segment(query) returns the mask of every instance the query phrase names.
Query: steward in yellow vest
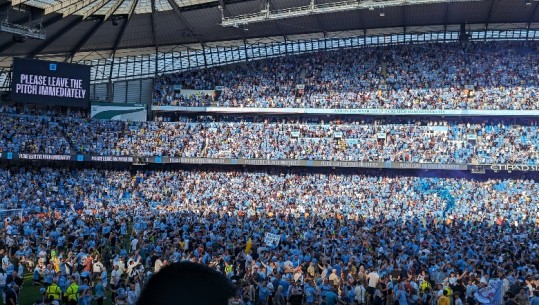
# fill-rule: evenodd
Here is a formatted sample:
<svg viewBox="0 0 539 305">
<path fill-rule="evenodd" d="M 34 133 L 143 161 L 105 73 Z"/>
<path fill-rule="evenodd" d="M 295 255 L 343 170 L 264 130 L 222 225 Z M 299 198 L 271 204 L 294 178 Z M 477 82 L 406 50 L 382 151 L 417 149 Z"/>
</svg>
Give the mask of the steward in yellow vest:
<svg viewBox="0 0 539 305">
<path fill-rule="evenodd" d="M 55 301 L 56 300 L 60 300 L 61 296 L 61 290 L 57 284 L 56 283 L 52 283 L 46 290 L 45 292 L 47 300 L 51 298 L 49 297 L 53 297 Z"/>
<path fill-rule="evenodd" d="M 78 301 L 78 296 L 79 296 L 78 292 L 79 288 L 77 284 L 74 282 L 73 281 L 67 289 L 64 295 L 66 297 L 68 304 L 71 304 L 76 305 Z"/>
</svg>

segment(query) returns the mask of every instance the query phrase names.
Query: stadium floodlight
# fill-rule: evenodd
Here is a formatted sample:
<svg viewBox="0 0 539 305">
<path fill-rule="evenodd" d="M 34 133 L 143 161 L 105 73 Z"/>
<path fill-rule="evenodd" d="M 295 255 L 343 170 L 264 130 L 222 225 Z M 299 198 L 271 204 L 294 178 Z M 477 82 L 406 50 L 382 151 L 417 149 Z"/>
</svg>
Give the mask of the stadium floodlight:
<svg viewBox="0 0 539 305">
<path fill-rule="evenodd" d="M 17 24 L 13 24 L 3 20 L 0 24 L 0 32 L 4 32 L 20 37 L 35 39 L 42 40 L 46 40 L 46 34 L 45 30 L 40 25 L 40 28 L 36 28 L 30 27 L 23 25 Z"/>
<path fill-rule="evenodd" d="M 371 0 L 358 1 L 356 0 L 348 0 L 346 1 L 316 4 L 312 1 L 310 5 L 306 6 L 295 7 L 270 11 L 269 6 L 260 12 L 240 15 L 232 17 L 226 17 L 222 16 L 221 26 L 226 27 L 233 27 L 234 25 L 241 24 L 247 25 L 251 23 L 255 23 L 274 20 L 285 19 L 310 15 L 317 14 L 333 13 L 345 11 L 358 10 L 367 9 L 371 11 L 377 8 L 401 6 L 414 5 L 420 5 L 440 3 L 466 2 L 485 1 L 483 0 L 385 0 L 387 1 Z"/>
</svg>

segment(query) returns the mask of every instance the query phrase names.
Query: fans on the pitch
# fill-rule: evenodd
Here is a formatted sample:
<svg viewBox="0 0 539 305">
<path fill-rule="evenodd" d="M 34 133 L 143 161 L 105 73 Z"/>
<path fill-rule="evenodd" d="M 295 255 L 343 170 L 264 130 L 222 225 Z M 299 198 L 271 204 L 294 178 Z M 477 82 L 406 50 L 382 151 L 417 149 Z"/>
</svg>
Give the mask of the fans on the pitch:
<svg viewBox="0 0 539 305">
<path fill-rule="evenodd" d="M 538 185 L 534 180 L 445 178 L 314 173 L 291 170 L 284 172 L 246 171 L 143 171 L 136 173 L 121 171 L 13 168 L 1 171 L 2 198 L 14 207 L 24 207 L 24 222 L 16 215 L 4 222 L 1 258 L 4 270 L 32 272 L 34 266 L 46 266 L 42 272 L 37 269 L 37 283 L 51 283 L 49 294 L 57 296 L 57 286 L 66 302 L 104 298 L 104 288 L 116 304 L 133 303 L 149 276 L 169 263 L 191 261 L 207 265 L 229 277 L 239 289 L 235 302 L 241 303 L 279 298 L 296 303 L 303 299 L 310 305 L 320 300 L 349 302 L 366 299 L 381 304 L 390 298 L 413 304 L 426 300 L 436 302 L 444 289 L 452 300 L 458 295 L 473 299 L 475 290 L 484 288 L 500 269 L 509 288 L 536 286 L 534 278 L 539 272 L 534 264 L 537 260 L 536 226 L 539 209 Z M 454 200 L 454 206 L 448 206 L 448 200 L 434 189 L 445 189 Z M 267 244 L 266 234 L 279 237 L 277 243 Z M 429 290 L 438 284 L 440 290 Z"/>
</svg>

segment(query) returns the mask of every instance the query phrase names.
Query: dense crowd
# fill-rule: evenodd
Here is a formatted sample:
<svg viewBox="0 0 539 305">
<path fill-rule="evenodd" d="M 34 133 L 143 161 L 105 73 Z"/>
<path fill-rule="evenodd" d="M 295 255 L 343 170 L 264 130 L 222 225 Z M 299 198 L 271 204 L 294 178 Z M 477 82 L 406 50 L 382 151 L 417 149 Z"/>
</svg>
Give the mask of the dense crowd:
<svg viewBox="0 0 539 305">
<path fill-rule="evenodd" d="M 70 145 L 63 133 L 63 126 L 50 117 L 42 116 L 20 116 L 2 115 L 0 122 L 0 130 L 1 135 L 0 142 L 1 151 L 24 152 L 61 153 L 70 153 Z"/>
<path fill-rule="evenodd" d="M 222 120 L 218 121 L 196 120 L 181 122 L 133 122 L 90 120 L 75 118 L 0 114 L 0 151 L 11 152 L 68 154 L 81 153 L 85 154 L 127 156 L 160 156 L 183 157 L 279 159 L 396 162 L 437 163 L 526 164 L 538 164 L 539 128 L 533 119 L 520 122 L 453 120 L 366 119 L 335 120 L 305 119 L 288 119 Z"/>
<path fill-rule="evenodd" d="M 538 109 L 539 69 L 535 63 L 539 61 L 536 42 L 480 42 L 463 45 L 459 43 L 442 43 L 341 50 L 259 60 L 231 66 L 219 67 L 160 76 L 156 79 L 154 91 L 154 104 L 161 105 L 187 106 L 264 107 L 332 108 L 421 109 Z M 217 87 L 224 87 L 217 95 L 182 93 L 179 89 L 213 90 Z"/>
<path fill-rule="evenodd" d="M 312 173 L 295 170 L 282 171 L 223 171 L 201 170 L 148 171 L 94 170 L 14 167 L 0 170 L 1 196 L 7 208 L 22 208 L 23 212 L 6 217 L 0 230 L 2 254 L 0 286 L 4 286 L 4 297 L 8 299 L 26 292 L 16 284 L 25 273 L 31 273 L 35 285 L 41 285 L 44 298 L 63 299 L 68 304 L 102 304 L 104 298 L 109 297 L 117 304 L 133 304 L 148 278 L 170 262 L 191 261 L 205 264 L 227 275 L 238 286 L 238 295 L 230 304 L 327 304 L 395 304 L 441 304 L 437 301 L 445 294 L 456 304 L 461 302 L 473 305 L 493 279 L 501 279 L 508 298 L 520 298 L 519 305 L 535 304 L 539 299 L 532 298 L 539 279 L 538 237 L 535 230 L 539 217 L 539 184 L 533 180 L 517 179 L 481 179 L 338 173 Z M 268 232 L 280 238 L 278 244 L 268 244 L 264 238 Z"/>
<path fill-rule="evenodd" d="M 237 286 L 237 296 L 230 301 L 234 305 L 474 305 L 478 303 L 497 305 L 539 305 L 539 195 L 539 183 L 529 178 L 470 177 L 465 174 L 389 174 L 385 172 L 309 171 L 295 169 L 231 170 L 218 169 L 126 170 L 39 167 L 35 165 L 0 167 L 0 288 L 3 304 L 16 305 L 25 293 L 23 276 L 31 273 L 33 284 L 40 286 L 42 297 L 36 304 L 102 305 L 108 297 L 116 305 L 134 305 L 147 279 L 171 262 L 190 261 L 206 265 L 226 275 Z M 178 122 L 134 122 L 87 120 L 82 112 L 59 116 L 55 111 L 40 114 L 3 107 L 0 111 L 0 152 L 134 156 L 160 156 L 401 162 L 539 164 L 539 128 L 535 120 L 465 119 L 284 118 L 228 117 L 183 118 Z M 194 106 L 211 104 L 234 107 L 406 108 L 425 109 L 537 109 L 538 57 L 533 44 L 515 43 L 419 45 L 353 50 L 276 58 L 241 65 L 163 76 L 156 81 L 156 104 Z M 224 86 L 216 100 L 207 95 L 182 96 L 174 87 L 204 90 Z M 302 92 L 297 92 L 297 85 L 306 85 Z"/>
</svg>

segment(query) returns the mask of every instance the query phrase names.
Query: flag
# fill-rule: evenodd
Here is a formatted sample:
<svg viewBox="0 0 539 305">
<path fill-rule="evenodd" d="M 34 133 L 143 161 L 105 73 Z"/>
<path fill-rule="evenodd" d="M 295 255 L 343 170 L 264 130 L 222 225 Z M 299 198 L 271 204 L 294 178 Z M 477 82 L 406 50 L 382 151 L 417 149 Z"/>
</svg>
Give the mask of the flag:
<svg viewBox="0 0 539 305">
<path fill-rule="evenodd" d="M 476 299 L 481 303 L 484 304 L 501 305 L 503 301 L 503 288 L 502 290 L 503 281 L 499 279 L 492 279 L 487 286 L 477 291 L 474 295 Z"/>
<path fill-rule="evenodd" d="M 249 240 L 248 240 L 246 245 L 245 252 L 246 254 L 249 253 L 250 249 L 251 251 L 252 245 L 252 240 L 250 237 Z"/>
</svg>

